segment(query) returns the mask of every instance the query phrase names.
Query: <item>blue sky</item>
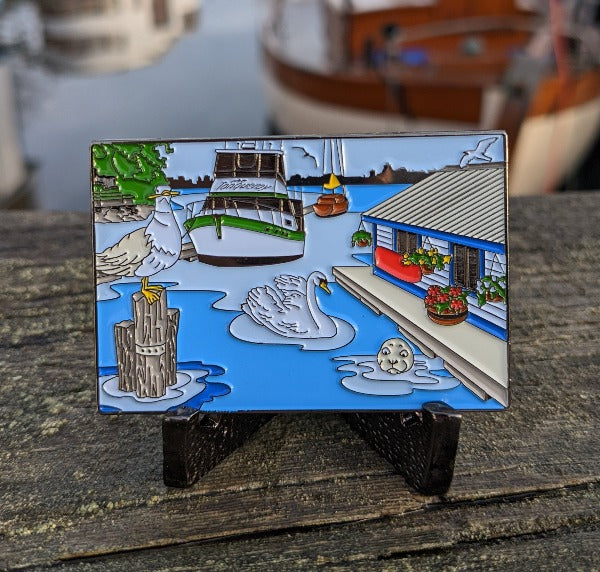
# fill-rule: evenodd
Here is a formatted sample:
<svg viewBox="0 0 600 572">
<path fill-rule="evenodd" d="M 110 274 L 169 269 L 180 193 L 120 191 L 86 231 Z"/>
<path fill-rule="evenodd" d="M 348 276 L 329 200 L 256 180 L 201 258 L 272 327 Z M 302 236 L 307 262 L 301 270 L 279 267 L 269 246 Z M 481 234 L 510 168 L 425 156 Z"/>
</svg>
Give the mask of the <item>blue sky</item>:
<svg viewBox="0 0 600 572">
<path fill-rule="evenodd" d="M 388 136 L 375 138 L 355 137 L 341 138 L 342 158 L 345 175 L 367 175 L 372 168 L 379 172 L 387 161 L 395 168 L 404 167 L 410 170 L 434 170 L 449 165 L 458 165 L 464 151 L 474 149 L 482 138 L 497 137 L 486 153 L 495 161 L 505 161 L 504 136 L 501 132 L 482 132 L 477 134 L 461 135 L 450 135 Z M 167 155 L 167 176 L 174 177 L 183 176 L 194 180 L 199 176 L 212 175 L 215 153 L 215 149 L 237 148 L 237 141 L 214 140 L 206 142 L 180 142 L 174 144 L 175 153 Z M 286 167 L 288 176 L 298 173 L 304 176 L 323 174 L 324 139 L 314 138 L 282 139 L 260 139 L 259 146 L 264 144 L 265 148 L 282 149 L 285 153 Z M 330 146 L 327 142 L 326 159 L 326 171 L 329 172 L 330 158 Z M 334 160 L 338 166 L 338 153 L 334 150 Z M 303 147 L 310 156 L 306 156 L 303 150 L 296 147 Z"/>
</svg>

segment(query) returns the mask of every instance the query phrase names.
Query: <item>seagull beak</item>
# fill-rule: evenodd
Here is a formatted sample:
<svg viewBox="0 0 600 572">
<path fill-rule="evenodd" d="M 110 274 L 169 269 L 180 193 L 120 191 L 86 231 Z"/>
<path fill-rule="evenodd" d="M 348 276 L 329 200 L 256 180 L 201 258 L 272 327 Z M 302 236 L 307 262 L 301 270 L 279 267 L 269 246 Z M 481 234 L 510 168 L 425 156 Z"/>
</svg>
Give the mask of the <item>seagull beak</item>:
<svg viewBox="0 0 600 572">
<path fill-rule="evenodd" d="M 181 194 L 177 191 L 167 190 L 161 193 L 157 194 L 150 195 L 146 198 L 151 199 L 155 199 L 161 197 L 168 197 L 177 196 Z"/>
<path fill-rule="evenodd" d="M 331 294 L 331 292 L 328 286 L 328 284 L 326 280 L 321 280 L 319 284 L 319 288 L 320 286 L 327 294 Z"/>
</svg>

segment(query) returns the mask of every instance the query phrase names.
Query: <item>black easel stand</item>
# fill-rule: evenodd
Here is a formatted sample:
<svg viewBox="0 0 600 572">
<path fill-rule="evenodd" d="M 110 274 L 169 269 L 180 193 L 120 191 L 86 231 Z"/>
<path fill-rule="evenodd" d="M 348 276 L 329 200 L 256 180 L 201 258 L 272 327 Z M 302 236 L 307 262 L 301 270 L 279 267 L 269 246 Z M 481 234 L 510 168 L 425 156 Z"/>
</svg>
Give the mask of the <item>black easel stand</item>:
<svg viewBox="0 0 600 572">
<path fill-rule="evenodd" d="M 406 479 L 407 483 L 421 493 L 431 495 L 444 494 L 448 489 L 452 479 L 462 416 L 443 403 L 432 402 L 424 405 L 422 411 L 391 413 L 348 413 L 343 415 L 351 427 L 355 430 Z M 272 414 L 247 413 L 225 414 L 204 414 L 194 410 L 183 408 L 165 416 L 163 420 L 163 450 L 164 456 L 163 475 L 166 486 L 186 487 L 191 485 L 241 445 L 254 433 L 272 418 Z"/>
<path fill-rule="evenodd" d="M 351 427 L 356 431 L 405 478 L 408 484 L 419 492 L 428 495 L 443 495 L 449 488 L 452 480 L 460 430 L 461 415 L 443 403 L 431 402 L 423 405 L 422 411 L 390 413 L 381 412 L 357 413 L 349 413 L 344 415 Z"/>
<path fill-rule="evenodd" d="M 163 481 L 168 486 L 184 488 L 193 485 L 196 481 L 238 448 L 253 434 L 274 416 L 270 414 L 248 413 L 224 414 L 205 414 L 193 409 L 181 408 L 164 416 L 162 426 L 163 448 Z"/>
</svg>

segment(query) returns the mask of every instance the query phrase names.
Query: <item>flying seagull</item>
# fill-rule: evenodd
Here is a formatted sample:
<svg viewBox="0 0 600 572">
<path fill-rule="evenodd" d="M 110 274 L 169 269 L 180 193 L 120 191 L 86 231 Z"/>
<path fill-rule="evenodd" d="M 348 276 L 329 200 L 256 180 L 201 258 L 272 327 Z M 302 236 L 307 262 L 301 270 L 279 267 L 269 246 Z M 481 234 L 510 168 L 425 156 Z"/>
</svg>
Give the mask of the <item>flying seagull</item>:
<svg viewBox="0 0 600 572">
<path fill-rule="evenodd" d="M 499 138 L 497 137 L 491 137 L 479 141 L 475 149 L 467 151 L 464 151 L 459 164 L 461 168 L 462 168 L 474 161 L 480 161 L 491 162 L 493 158 L 486 154 L 486 152 L 491 145 Z"/>
<path fill-rule="evenodd" d="M 159 285 L 148 285 L 149 277 L 175 264 L 179 258 L 181 251 L 181 234 L 170 203 L 171 197 L 180 194 L 166 186 L 157 188 L 157 193 L 148 197 L 155 199 L 155 208 L 147 226 L 136 230 L 126 235 L 115 244 L 107 248 L 103 252 L 96 254 L 96 278 L 98 283 L 109 282 L 127 276 L 136 276 L 141 278 L 141 292 L 151 305 L 159 299 L 159 292 L 165 288 Z"/>
<path fill-rule="evenodd" d="M 302 150 L 304 154 L 302 158 L 307 157 L 309 157 L 314 160 L 315 164 L 315 168 L 316 167 L 318 166 L 317 159 L 315 156 L 310 153 L 302 146 L 292 146 L 293 149 L 298 149 Z"/>
</svg>

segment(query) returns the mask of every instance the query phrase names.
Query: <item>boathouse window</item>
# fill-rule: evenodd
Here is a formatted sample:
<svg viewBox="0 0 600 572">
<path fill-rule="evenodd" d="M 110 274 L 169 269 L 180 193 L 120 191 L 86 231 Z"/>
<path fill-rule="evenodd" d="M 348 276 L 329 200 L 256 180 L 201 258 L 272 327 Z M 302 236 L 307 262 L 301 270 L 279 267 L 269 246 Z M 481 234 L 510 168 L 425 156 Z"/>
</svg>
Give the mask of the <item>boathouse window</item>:
<svg viewBox="0 0 600 572">
<path fill-rule="evenodd" d="M 453 276 L 455 284 L 471 290 L 475 290 L 480 276 L 480 258 L 478 249 L 461 245 L 454 245 L 453 250 Z"/>
<path fill-rule="evenodd" d="M 409 253 L 415 251 L 417 248 L 418 239 L 416 234 L 408 232 L 401 230 L 396 230 L 395 241 L 395 246 L 396 252 L 403 253 L 407 252 Z"/>
</svg>

